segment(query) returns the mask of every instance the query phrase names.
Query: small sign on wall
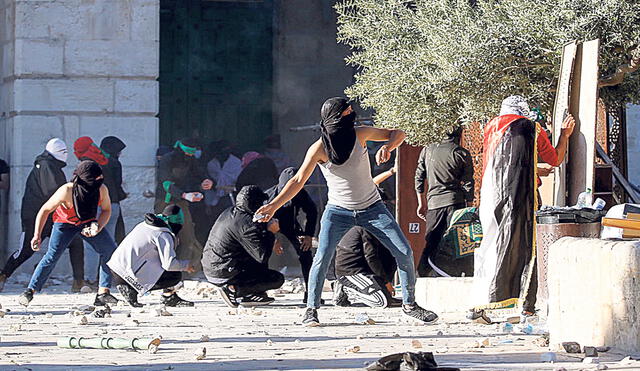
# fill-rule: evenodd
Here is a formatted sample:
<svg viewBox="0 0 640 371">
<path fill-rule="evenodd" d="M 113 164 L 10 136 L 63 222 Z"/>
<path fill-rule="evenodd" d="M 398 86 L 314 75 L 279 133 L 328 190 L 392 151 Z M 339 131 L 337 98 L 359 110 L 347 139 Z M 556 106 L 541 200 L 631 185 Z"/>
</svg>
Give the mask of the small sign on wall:
<svg viewBox="0 0 640 371">
<path fill-rule="evenodd" d="M 413 234 L 417 234 L 420 233 L 420 224 L 418 223 L 409 223 L 409 233 Z"/>
</svg>

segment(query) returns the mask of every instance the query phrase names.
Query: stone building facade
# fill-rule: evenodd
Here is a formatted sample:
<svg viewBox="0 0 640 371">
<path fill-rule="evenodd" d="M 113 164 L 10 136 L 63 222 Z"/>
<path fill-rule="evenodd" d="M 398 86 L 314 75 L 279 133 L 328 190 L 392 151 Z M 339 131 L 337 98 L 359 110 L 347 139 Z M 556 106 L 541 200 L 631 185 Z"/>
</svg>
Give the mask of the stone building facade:
<svg viewBox="0 0 640 371">
<path fill-rule="evenodd" d="M 0 248 L 0 261 L 16 248 L 21 229 L 19 215 L 25 180 L 35 158 L 51 137 L 63 138 L 71 150 L 75 138 L 88 135 L 97 143 L 107 135 L 119 136 L 127 145 L 122 157 L 125 187 L 130 196 L 122 205 L 127 230 L 131 228 L 152 208 L 153 200 L 142 196 L 144 191 L 155 189 L 155 152 L 160 142 L 159 102 L 160 28 L 161 0 L 0 0 L 0 158 L 6 159 L 11 167 L 11 183 L 6 219 L 9 223 L 5 249 Z M 318 135 L 312 132 L 292 133 L 287 128 L 317 121 L 321 102 L 329 96 L 340 95 L 352 79 L 353 71 L 344 64 L 345 48 L 336 44 L 334 0 L 309 0 L 290 2 L 283 0 L 273 0 L 273 60 L 272 131 L 282 133 L 283 148 L 297 165 L 301 162 L 304 150 Z M 68 178 L 77 162 L 70 149 L 67 173 Z"/>
</svg>

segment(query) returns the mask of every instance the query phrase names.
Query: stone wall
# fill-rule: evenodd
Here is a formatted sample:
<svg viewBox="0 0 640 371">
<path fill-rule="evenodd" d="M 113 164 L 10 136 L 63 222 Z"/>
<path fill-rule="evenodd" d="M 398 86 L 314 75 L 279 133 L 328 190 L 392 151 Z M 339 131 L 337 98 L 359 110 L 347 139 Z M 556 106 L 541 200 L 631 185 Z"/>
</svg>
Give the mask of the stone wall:
<svg viewBox="0 0 640 371">
<path fill-rule="evenodd" d="M 637 282 L 640 271 L 640 245 L 639 241 L 613 241 L 564 237 L 549 247 L 548 268 L 549 310 L 548 321 L 551 343 L 554 347 L 563 342 L 575 341 L 584 346 L 611 346 L 621 351 L 636 354 L 640 353 L 640 312 L 638 312 L 638 303 L 640 299 L 640 287 Z"/>
<path fill-rule="evenodd" d="M 2 131 L 0 143 L 0 157 L 6 157 L 11 166 L 11 184 L 9 208 L 9 250 L 15 249 L 20 231 L 19 213 L 25 180 L 35 156 L 41 153 L 47 141 L 53 137 L 62 137 L 70 148 L 79 136 L 89 135 L 98 143 L 107 135 L 116 135 L 128 145 L 121 158 L 126 191 L 130 193 L 130 198 L 122 203 L 127 228 L 132 228 L 142 215 L 152 207 L 152 200 L 143 198 L 142 191 L 155 188 L 155 151 L 158 141 L 158 94 L 159 38 L 159 0 L 60 0 L 38 1 L 0 0 L 2 67 L 2 81 L 0 106 Z M 69 177 L 77 162 L 70 150 L 68 165 L 65 170 Z"/>
</svg>

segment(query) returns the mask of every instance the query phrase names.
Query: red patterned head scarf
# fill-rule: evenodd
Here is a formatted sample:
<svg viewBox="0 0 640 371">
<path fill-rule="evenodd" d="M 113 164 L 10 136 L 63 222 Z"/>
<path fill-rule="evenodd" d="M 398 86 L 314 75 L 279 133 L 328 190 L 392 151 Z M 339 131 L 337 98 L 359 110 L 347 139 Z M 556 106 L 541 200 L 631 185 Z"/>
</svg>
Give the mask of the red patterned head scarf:
<svg viewBox="0 0 640 371">
<path fill-rule="evenodd" d="M 85 136 L 77 139 L 74 143 L 74 154 L 79 160 L 84 159 L 90 159 L 103 166 L 107 164 L 109 160 L 105 156 L 103 152 L 93 141 L 89 136 Z"/>
</svg>

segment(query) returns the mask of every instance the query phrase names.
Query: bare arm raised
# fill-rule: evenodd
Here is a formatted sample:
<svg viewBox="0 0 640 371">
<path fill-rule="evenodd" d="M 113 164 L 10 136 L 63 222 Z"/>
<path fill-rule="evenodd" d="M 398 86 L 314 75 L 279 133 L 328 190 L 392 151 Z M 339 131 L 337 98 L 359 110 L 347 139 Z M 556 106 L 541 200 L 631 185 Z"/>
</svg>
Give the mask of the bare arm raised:
<svg viewBox="0 0 640 371">
<path fill-rule="evenodd" d="M 307 152 L 303 163 L 295 175 L 287 183 L 281 192 L 269 203 L 257 210 L 256 214 L 264 215 L 265 217 L 259 221 L 263 222 L 268 222 L 279 208 L 293 198 L 302 188 L 312 174 L 318 163 L 329 161 L 320 139 L 310 146 Z"/>
</svg>

